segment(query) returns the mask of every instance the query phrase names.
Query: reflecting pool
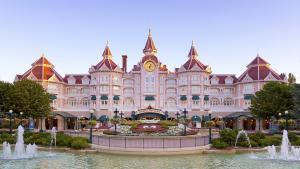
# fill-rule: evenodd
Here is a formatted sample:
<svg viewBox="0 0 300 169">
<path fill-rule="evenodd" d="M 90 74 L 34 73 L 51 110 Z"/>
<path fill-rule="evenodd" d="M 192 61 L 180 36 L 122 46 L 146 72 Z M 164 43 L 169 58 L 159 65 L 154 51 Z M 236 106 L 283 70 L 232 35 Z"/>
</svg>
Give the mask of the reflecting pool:
<svg viewBox="0 0 300 169">
<path fill-rule="evenodd" d="M 254 169 L 295 169 L 300 168 L 300 162 L 294 161 L 271 160 L 266 158 L 267 153 L 248 154 L 211 154 L 187 155 L 165 156 L 144 156 L 122 155 L 98 154 L 86 154 L 76 153 L 78 154 L 59 152 L 54 152 L 50 155 L 49 152 L 39 152 L 38 158 L 13 160 L 0 160 L 0 169 L 32 169 L 39 168 L 60 169 L 67 168 L 78 169 L 80 168 L 99 169 L 103 168 L 108 169 L 112 168 L 117 169 L 121 168 L 124 169 L 176 169 Z"/>
</svg>

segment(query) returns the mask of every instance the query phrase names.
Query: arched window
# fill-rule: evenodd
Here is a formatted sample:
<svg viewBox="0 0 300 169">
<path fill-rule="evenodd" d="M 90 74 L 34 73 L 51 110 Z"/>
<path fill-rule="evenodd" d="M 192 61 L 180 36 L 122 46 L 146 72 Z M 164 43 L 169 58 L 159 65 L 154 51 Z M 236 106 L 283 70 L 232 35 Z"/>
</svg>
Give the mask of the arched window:
<svg viewBox="0 0 300 169">
<path fill-rule="evenodd" d="M 231 98 L 225 98 L 224 101 L 224 105 L 227 106 L 232 106 L 233 104 L 233 99 Z"/>
<path fill-rule="evenodd" d="M 219 105 L 220 103 L 219 99 L 217 98 L 213 98 L 210 100 L 210 104 L 213 106 Z"/>
</svg>

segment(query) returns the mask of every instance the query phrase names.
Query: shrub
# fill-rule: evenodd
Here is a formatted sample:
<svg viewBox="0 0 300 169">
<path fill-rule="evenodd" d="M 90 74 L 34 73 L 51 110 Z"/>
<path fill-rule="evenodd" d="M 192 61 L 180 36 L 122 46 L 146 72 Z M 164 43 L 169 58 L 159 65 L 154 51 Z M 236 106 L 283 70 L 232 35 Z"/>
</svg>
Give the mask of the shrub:
<svg viewBox="0 0 300 169">
<path fill-rule="evenodd" d="M 65 135 L 61 133 L 57 133 L 56 138 L 56 145 L 59 146 L 63 146 L 70 147 L 71 145 L 72 139 L 74 139 L 70 136 Z"/>
<path fill-rule="evenodd" d="M 213 139 L 212 142 L 212 146 L 215 148 L 219 149 L 223 149 L 229 147 L 227 146 L 229 145 L 220 138 L 216 138 L 218 139 Z"/>
<path fill-rule="evenodd" d="M 289 132 L 288 135 L 289 141 L 292 142 L 296 142 L 298 140 L 298 136 L 294 133 L 293 132 Z"/>
<path fill-rule="evenodd" d="M 220 138 L 230 146 L 234 146 L 236 138 L 238 131 L 236 130 L 229 129 L 225 129 L 223 130 L 222 130 L 218 133 L 220 133 Z"/>
<path fill-rule="evenodd" d="M 177 122 L 176 121 L 172 121 L 164 120 L 163 121 L 159 121 L 158 125 L 159 124 L 163 126 L 177 126 Z"/>
<path fill-rule="evenodd" d="M 272 145 L 277 146 L 281 144 L 281 137 L 275 136 L 269 136 L 265 138 L 260 140 L 259 143 L 260 146 L 270 146 Z"/>
<path fill-rule="evenodd" d="M 0 138 L 0 143 L 1 143 L 5 141 L 11 144 L 14 144 L 16 141 L 16 137 L 14 135 L 7 133 L 1 133 Z"/>
<path fill-rule="evenodd" d="M 297 140 L 291 143 L 293 146 L 300 146 L 300 139 Z"/>
<path fill-rule="evenodd" d="M 109 130 L 105 130 L 104 129 L 103 134 L 110 135 L 115 135 L 117 134 L 113 131 Z"/>
<path fill-rule="evenodd" d="M 86 140 L 86 138 L 78 137 L 73 137 L 72 140 L 71 144 L 71 148 L 76 149 L 84 149 L 90 146 L 89 145 L 87 138 Z"/>
</svg>

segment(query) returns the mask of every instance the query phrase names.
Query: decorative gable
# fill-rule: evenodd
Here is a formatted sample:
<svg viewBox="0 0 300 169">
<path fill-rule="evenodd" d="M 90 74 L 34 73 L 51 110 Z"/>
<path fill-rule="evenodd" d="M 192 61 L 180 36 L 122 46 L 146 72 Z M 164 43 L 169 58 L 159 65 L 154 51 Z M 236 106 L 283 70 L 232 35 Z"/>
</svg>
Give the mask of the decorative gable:
<svg viewBox="0 0 300 169">
<path fill-rule="evenodd" d="M 54 74 L 47 80 L 49 81 L 58 82 L 59 81 L 56 75 Z"/>
<path fill-rule="evenodd" d="M 215 76 L 214 75 L 211 79 L 211 84 L 219 84 L 219 78 Z"/>
<path fill-rule="evenodd" d="M 90 79 L 86 76 L 85 76 L 80 80 L 82 80 L 82 84 L 87 85 L 90 83 Z"/>
<path fill-rule="evenodd" d="M 67 82 L 68 80 L 68 84 L 73 85 L 75 84 L 76 80 L 73 76 L 69 76 L 71 77 L 68 77 Z"/>
<path fill-rule="evenodd" d="M 277 80 L 272 74 L 270 71 L 269 73 L 264 80 L 271 81 Z"/>
<path fill-rule="evenodd" d="M 242 81 L 242 82 L 246 82 L 253 81 L 253 80 L 247 73 L 246 75 Z"/>
<path fill-rule="evenodd" d="M 27 79 L 32 80 L 37 80 L 37 79 L 32 72 L 28 75 Z"/>
<path fill-rule="evenodd" d="M 227 76 L 225 79 L 225 84 L 233 84 L 233 78 L 231 76 Z"/>
</svg>

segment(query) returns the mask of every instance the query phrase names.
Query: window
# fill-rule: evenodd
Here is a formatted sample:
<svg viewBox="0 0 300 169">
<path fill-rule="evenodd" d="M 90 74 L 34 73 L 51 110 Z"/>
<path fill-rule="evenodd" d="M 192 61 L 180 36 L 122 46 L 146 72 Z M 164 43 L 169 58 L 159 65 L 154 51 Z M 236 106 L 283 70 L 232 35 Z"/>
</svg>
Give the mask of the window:
<svg viewBox="0 0 300 169">
<path fill-rule="evenodd" d="M 244 100 L 244 102 L 246 106 L 250 106 L 251 104 L 251 100 Z"/>
<path fill-rule="evenodd" d="M 101 104 L 103 105 L 107 105 L 108 103 L 108 101 L 106 100 L 101 100 Z"/>
<path fill-rule="evenodd" d="M 74 98 L 70 98 L 68 101 L 68 105 L 72 107 L 75 107 L 76 105 L 76 99 Z"/>
<path fill-rule="evenodd" d="M 199 105 L 199 100 L 193 100 L 193 105 Z"/>
<path fill-rule="evenodd" d="M 83 99 L 82 103 L 83 107 L 89 107 L 89 100 L 87 99 Z"/>
<path fill-rule="evenodd" d="M 192 93 L 200 93 L 200 87 L 196 86 L 192 86 L 191 90 L 192 88 Z"/>
<path fill-rule="evenodd" d="M 210 100 L 210 104 L 213 106 L 219 105 L 220 103 L 219 99 L 215 98 L 213 98 Z"/>
<path fill-rule="evenodd" d="M 244 84 L 244 93 L 247 94 L 254 93 L 254 89 L 252 84 Z"/>
<path fill-rule="evenodd" d="M 113 100 L 114 105 L 118 105 L 119 104 L 119 100 Z"/>
<path fill-rule="evenodd" d="M 229 106 L 233 105 L 233 99 L 229 98 L 225 98 L 224 100 L 224 104 L 225 106 Z"/>
</svg>

